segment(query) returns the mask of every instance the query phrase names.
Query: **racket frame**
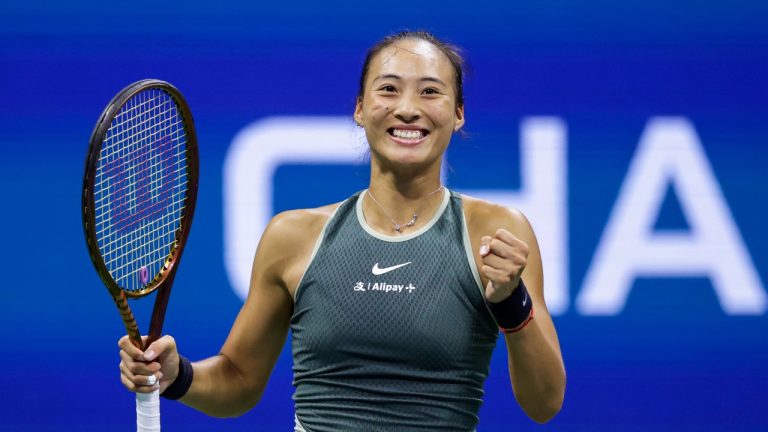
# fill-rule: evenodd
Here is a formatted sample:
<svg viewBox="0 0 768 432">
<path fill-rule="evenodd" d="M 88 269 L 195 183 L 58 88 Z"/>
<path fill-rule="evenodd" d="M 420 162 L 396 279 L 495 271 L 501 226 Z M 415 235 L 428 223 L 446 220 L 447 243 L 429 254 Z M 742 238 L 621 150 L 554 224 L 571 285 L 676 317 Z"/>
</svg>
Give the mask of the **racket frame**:
<svg viewBox="0 0 768 432">
<path fill-rule="evenodd" d="M 188 105 L 181 92 L 169 83 L 155 79 L 146 79 L 130 84 L 113 97 L 98 120 L 91 135 L 85 166 L 83 185 L 82 206 L 83 227 L 89 254 L 99 276 L 108 289 L 119 310 L 125 326 L 132 343 L 142 350 L 160 337 L 172 285 L 191 226 L 197 197 L 199 167 L 197 141 L 193 118 Z M 180 230 L 176 232 L 175 244 L 157 275 L 143 289 L 135 291 L 124 291 L 114 280 L 108 270 L 99 249 L 96 231 L 94 191 L 95 177 L 103 142 L 114 118 L 120 111 L 127 101 L 137 94 L 150 89 L 158 89 L 169 94 L 177 105 L 182 118 L 186 136 L 187 180 L 188 182 Z M 126 299 L 146 296 L 157 289 L 147 341 L 143 342 L 136 321 Z"/>
</svg>

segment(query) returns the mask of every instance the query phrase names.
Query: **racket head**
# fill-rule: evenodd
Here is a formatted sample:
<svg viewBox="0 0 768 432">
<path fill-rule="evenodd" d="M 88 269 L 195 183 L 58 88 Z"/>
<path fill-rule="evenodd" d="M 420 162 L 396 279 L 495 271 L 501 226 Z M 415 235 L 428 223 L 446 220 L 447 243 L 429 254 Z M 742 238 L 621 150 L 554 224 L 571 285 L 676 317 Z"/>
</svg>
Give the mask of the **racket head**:
<svg viewBox="0 0 768 432">
<path fill-rule="evenodd" d="M 86 161 L 82 195 L 83 225 L 90 257 L 99 275 L 114 297 L 122 292 L 128 297 L 141 297 L 154 291 L 172 276 L 179 261 L 190 229 L 196 201 L 199 168 L 197 142 L 193 119 L 188 104 L 179 90 L 165 81 L 149 79 L 129 84 L 113 98 L 104 110 L 91 135 Z"/>
</svg>

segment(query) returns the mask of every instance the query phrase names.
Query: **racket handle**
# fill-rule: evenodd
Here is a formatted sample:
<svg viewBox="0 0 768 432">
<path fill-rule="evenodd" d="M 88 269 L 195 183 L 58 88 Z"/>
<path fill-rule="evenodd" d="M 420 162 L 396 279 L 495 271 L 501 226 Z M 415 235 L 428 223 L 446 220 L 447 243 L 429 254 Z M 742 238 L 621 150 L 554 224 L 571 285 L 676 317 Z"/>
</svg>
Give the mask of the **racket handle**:
<svg viewBox="0 0 768 432">
<path fill-rule="evenodd" d="M 137 432 L 155 432 L 161 430 L 160 419 L 160 404 L 159 389 L 149 393 L 136 393 Z"/>
<path fill-rule="evenodd" d="M 113 299 L 118 308 L 129 336 L 133 344 L 138 348 L 143 350 L 142 339 L 133 314 L 129 306 L 124 292 L 121 290 L 116 293 L 112 292 Z"/>
</svg>

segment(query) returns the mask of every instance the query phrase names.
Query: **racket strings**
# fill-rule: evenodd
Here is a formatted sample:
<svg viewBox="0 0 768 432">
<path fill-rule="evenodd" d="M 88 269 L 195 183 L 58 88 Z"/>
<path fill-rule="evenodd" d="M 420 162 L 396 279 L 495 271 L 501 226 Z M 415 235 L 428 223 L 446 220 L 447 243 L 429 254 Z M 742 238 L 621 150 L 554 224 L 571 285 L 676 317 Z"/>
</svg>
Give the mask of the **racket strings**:
<svg viewBox="0 0 768 432">
<path fill-rule="evenodd" d="M 128 232 L 120 236 L 113 238 L 110 242 L 102 244 L 104 248 L 112 247 L 126 241 L 126 239 L 133 233 Z M 175 194 L 175 198 L 179 198 L 174 201 L 173 205 L 180 205 L 183 209 L 183 204 L 185 197 L 184 193 L 179 192 Z M 108 231 L 109 226 L 107 226 L 101 230 L 97 232 L 97 235 L 103 235 Z M 175 220 L 172 220 L 157 228 L 166 228 L 168 224 L 171 224 L 176 222 Z M 150 232 L 150 234 L 157 234 L 161 233 L 157 230 Z M 124 248 L 119 251 L 122 253 L 127 252 Z M 97 226 L 98 224 L 101 222 L 97 222 Z"/>
<path fill-rule="evenodd" d="M 137 248 L 127 252 L 134 255 L 133 261 L 121 262 L 119 267 L 115 267 L 114 271 L 118 272 L 126 269 L 135 267 L 139 263 L 146 262 L 148 258 L 151 258 L 156 251 L 152 248 L 148 248 L 146 244 L 142 244 Z M 176 245 L 175 241 L 168 246 L 168 250 L 162 256 L 163 259 L 162 264 L 164 265 L 167 258 L 173 251 Z M 142 236 L 146 236 L 153 235 L 153 231 L 146 231 L 149 229 L 147 225 L 144 225 L 140 228 Z M 164 226 L 155 228 L 154 233 L 168 228 L 168 226 L 176 222 L 169 222 Z M 117 261 L 113 258 L 108 265 L 111 265 Z M 123 281 L 127 277 L 135 275 L 123 275 Z"/>
<path fill-rule="evenodd" d="M 98 243 L 107 268 L 115 281 L 126 291 L 140 291 L 155 279 L 174 250 L 183 219 L 188 186 L 187 145 L 183 119 L 176 103 L 167 92 L 157 89 L 149 89 L 136 94 L 124 104 L 111 123 L 102 146 L 94 186 L 95 209 Z"/>
<path fill-rule="evenodd" d="M 112 151 L 112 148 L 121 146 L 130 141 L 137 139 L 137 137 L 146 132 L 142 127 L 147 125 L 161 117 L 169 115 L 175 111 L 175 107 L 172 107 L 163 112 L 158 113 L 152 117 L 146 119 L 139 123 L 130 125 L 127 129 L 121 132 L 121 135 L 125 135 L 120 140 L 109 144 L 109 148 L 102 149 L 108 152 Z M 123 124 L 117 124 L 112 126 L 114 128 L 118 128 L 123 125 Z M 125 124 L 130 124 L 130 122 L 126 122 Z"/>
<path fill-rule="evenodd" d="M 129 153 L 125 156 L 132 159 L 144 157 L 152 151 L 152 139 L 161 139 L 166 137 L 166 135 L 161 135 L 172 128 L 177 127 L 182 123 L 180 121 L 176 123 L 169 125 L 163 130 L 159 130 L 149 136 L 149 142 Z M 100 183 L 94 186 L 101 186 L 102 183 L 111 179 L 113 175 L 119 171 L 121 167 L 116 164 L 112 164 L 109 168 L 105 168 L 103 172 L 104 177 Z M 181 146 L 187 143 L 183 142 L 176 145 Z M 186 146 L 184 146 L 184 151 L 186 150 Z"/>
<path fill-rule="evenodd" d="M 139 195 L 137 195 L 135 200 L 125 209 L 120 214 L 113 215 L 113 219 L 125 214 L 127 210 L 133 211 L 138 205 L 149 199 L 157 193 L 163 185 L 159 184 L 153 184 L 152 189 L 148 188 Z M 105 195 L 95 201 L 97 211 L 103 211 L 106 207 L 110 205 L 110 197 Z M 186 172 L 186 167 L 181 167 L 169 172 L 166 174 L 179 175 Z M 153 167 L 149 167 L 142 172 L 150 171 L 164 162 L 159 160 Z M 134 177 L 129 177 L 121 181 L 131 182 Z M 118 224 L 121 220 L 117 220 Z"/>
</svg>

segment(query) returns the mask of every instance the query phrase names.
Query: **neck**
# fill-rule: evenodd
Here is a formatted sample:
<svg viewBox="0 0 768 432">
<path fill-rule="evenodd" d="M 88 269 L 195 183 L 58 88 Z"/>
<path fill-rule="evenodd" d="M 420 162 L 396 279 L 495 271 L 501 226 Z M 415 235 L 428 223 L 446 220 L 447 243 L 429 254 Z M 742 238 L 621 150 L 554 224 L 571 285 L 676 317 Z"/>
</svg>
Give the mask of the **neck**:
<svg viewBox="0 0 768 432">
<path fill-rule="evenodd" d="M 427 166 L 407 167 L 388 166 L 381 163 L 372 154 L 371 163 L 371 174 L 369 188 L 376 195 L 377 199 L 389 199 L 388 197 L 402 201 L 417 201 L 421 199 L 427 194 L 440 187 L 441 159 Z"/>
<path fill-rule="evenodd" d="M 363 208 L 367 223 L 378 231 L 388 234 L 406 234 L 427 223 L 438 209 L 442 198 L 439 166 L 435 169 L 410 173 L 398 172 L 382 169 L 372 163 L 370 186 L 368 195 L 363 203 Z M 399 225 L 400 231 L 396 231 Z M 414 222 L 408 226 L 410 221 Z"/>
</svg>

